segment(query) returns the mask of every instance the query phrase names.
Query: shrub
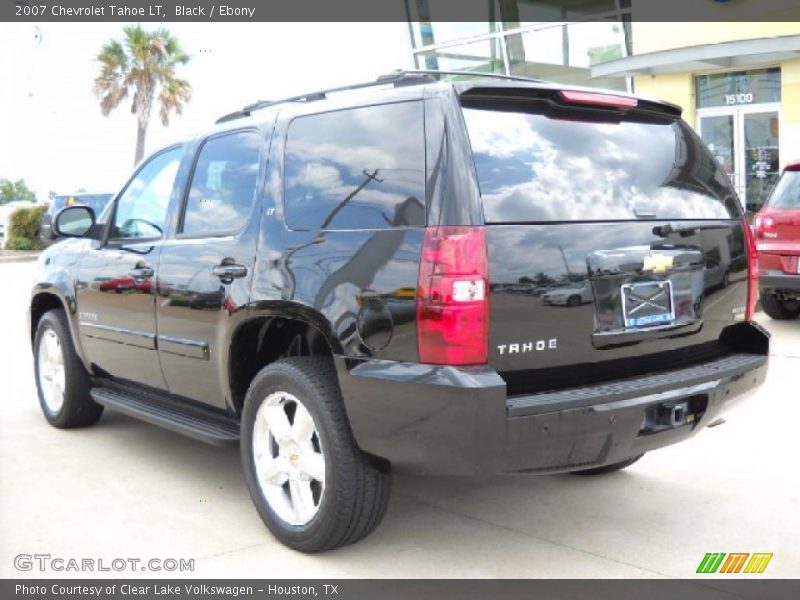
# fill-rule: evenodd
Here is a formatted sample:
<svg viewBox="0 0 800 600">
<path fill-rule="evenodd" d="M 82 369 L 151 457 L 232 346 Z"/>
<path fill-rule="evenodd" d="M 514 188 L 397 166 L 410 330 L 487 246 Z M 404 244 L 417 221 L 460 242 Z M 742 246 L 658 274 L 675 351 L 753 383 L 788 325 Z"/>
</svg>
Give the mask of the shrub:
<svg viewBox="0 0 800 600">
<path fill-rule="evenodd" d="M 11 250 L 36 250 L 41 249 L 42 245 L 41 240 L 32 240 L 25 238 L 10 238 L 6 245 L 6 249 Z"/>
<path fill-rule="evenodd" d="M 46 209 L 43 207 L 40 206 L 31 208 L 17 208 L 10 215 L 8 221 L 8 240 L 6 244 L 6 249 L 27 250 L 36 250 L 41 249 L 43 245 L 39 237 L 39 230 L 41 221 Z"/>
</svg>

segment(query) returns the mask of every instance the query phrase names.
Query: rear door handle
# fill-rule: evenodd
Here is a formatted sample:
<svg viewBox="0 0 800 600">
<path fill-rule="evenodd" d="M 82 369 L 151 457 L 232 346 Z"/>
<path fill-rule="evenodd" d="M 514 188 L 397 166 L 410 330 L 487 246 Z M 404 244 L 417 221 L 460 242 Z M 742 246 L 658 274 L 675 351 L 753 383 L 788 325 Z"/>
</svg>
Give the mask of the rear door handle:
<svg viewBox="0 0 800 600">
<path fill-rule="evenodd" d="M 234 279 L 246 277 L 248 271 L 246 266 L 242 265 L 223 262 L 222 264 L 212 267 L 212 274 L 220 278 L 223 283 L 231 283 Z"/>
<path fill-rule="evenodd" d="M 150 278 L 154 276 L 154 270 L 146 265 L 138 265 L 128 273 L 135 279 L 143 279 Z"/>
</svg>

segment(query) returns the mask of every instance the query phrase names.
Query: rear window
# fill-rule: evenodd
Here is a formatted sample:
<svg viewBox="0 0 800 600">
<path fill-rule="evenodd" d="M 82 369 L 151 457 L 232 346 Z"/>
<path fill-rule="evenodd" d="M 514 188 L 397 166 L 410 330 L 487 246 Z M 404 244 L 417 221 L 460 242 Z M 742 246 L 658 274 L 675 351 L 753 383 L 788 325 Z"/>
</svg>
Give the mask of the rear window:
<svg viewBox="0 0 800 600">
<path fill-rule="evenodd" d="M 112 194 L 95 194 L 93 195 L 76 197 L 76 203 L 88 206 L 94 209 L 95 213 L 100 213 L 112 198 Z"/>
<path fill-rule="evenodd" d="M 779 180 L 768 201 L 768 206 L 772 208 L 800 209 L 800 171 L 786 171 Z"/>
<path fill-rule="evenodd" d="M 67 196 L 56 196 L 51 202 L 50 208 L 49 212 L 54 213 L 59 211 L 67 206 L 67 202 L 68 198 Z"/>
<path fill-rule="evenodd" d="M 60 210 L 67 206 L 78 205 L 82 205 L 90 207 L 98 214 L 104 209 L 113 196 L 112 194 L 79 194 L 81 195 L 61 196 L 56 196 L 51 203 L 51 212 L 55 212 Z"/>
<path fill-rule="evenodd" d="M 570 120 L 566 118 L 552 118 L 541 113 L 481 108 L 463 108 L 474 157 L 486 223 L 623 220 L 632 219 L 714 219 L 741 218 L 742 211 L 727 178 L 697 136 L 680 119 L 644 117 L 621 121 L 602 117 L 592 120 Z"/>
</svg>

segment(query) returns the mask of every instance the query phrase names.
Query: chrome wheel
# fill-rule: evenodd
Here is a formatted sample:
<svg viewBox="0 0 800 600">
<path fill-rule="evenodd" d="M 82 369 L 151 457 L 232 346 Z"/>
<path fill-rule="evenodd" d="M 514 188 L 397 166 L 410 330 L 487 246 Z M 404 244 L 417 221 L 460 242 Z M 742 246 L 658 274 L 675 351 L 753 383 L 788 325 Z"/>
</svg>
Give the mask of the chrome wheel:
<svg viewBox="0 0 800 600">
<path fill-rule="evenodd" d="M 281 391 L 270 394 L 259 406 L 253 428 L 253 455 L 256 478 L 262 493 L 270 507 L 280 519 L 291 525 L 304 525 L 311 521 L 319 511 L 325 488 L 325 459 L 317 426 L 312 416 L 299 399 L 290 393 Z"/>
<path fill-rule="evenodd" d="M 58 414 L 64 404 L 65 384 L 65 370 L 63 350 L 57 334 L 51 329 L 46 329 L 41 337 L 39 345 L 37 358 L 38 366 L 38 381 L 44 403 L 49 413 L 53 415 Z"/>
</svg>

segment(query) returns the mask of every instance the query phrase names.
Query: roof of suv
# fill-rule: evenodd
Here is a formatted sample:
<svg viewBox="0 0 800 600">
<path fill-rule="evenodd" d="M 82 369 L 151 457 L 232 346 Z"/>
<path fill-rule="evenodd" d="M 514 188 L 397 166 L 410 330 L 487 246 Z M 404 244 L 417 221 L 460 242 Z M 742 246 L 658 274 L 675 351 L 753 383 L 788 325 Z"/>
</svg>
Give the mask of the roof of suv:
<svg viewBox="0 0 800 600">
<path fill-rule="evenodd" d="M 386 100 L 405 100 L 418 98 L 429 95 L 433 89 L 453 89 L 459 96 L 476 89 L 562 91 L 572 91 L 645 101 L 650 107 L 677 116 L 681 113 L 680 107 L 661 101 L 618 91 L 562 84 L 540 80 L 487 73 L 448 71 L 401 70 L 378 78 L 373 81 L 312 92 L 274 101 L 259 101 L 217 119 L 215 130 L 223 130 L 241 126 L 242 122 L 261 123 L 267 120 L 276 110 L 291 107 L 293 113 L 315 112 L 368 103 L 377 99 Z M 441 76 L 469 77 L 469 80 L 441 80 Z"/>
</svg>

